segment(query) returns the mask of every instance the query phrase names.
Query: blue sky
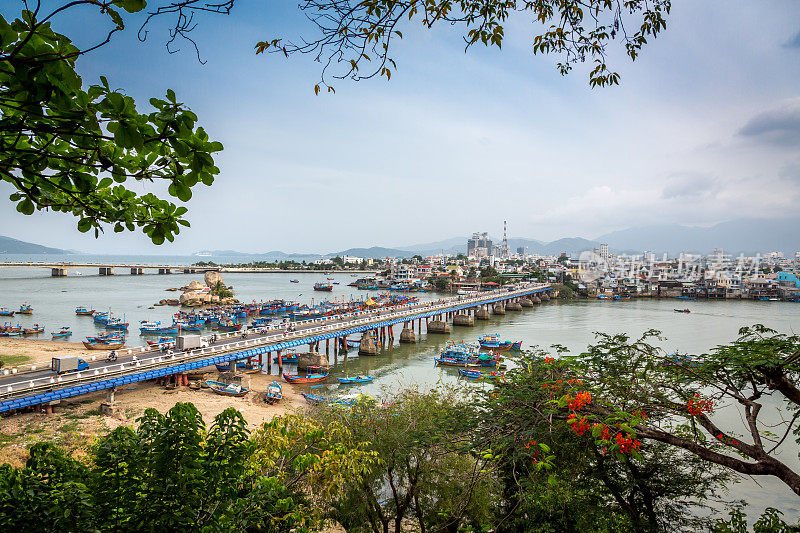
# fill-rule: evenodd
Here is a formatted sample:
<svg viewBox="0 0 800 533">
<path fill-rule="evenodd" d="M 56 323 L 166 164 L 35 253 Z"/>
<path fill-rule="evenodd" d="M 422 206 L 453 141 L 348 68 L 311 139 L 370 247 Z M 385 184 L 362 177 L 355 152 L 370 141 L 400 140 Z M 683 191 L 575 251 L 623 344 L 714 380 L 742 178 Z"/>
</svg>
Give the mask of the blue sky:
<svg viewBox="0 0 800 533">
<path fill-rule="evenodd" d="M 313 95 L 321 67 L 309 57 L 255 56 L 254 42 L 277 36 L 314 35 L 293 2 L 240 2 L 229 16 L 204 16 L 194 34 L 206 64 L 200 64 L 186 43 L 176 55 L 165 51 L 166 25 L 154 25 L 145 44 L 135 38 L 135 16 L 124 35 L 78 62 L 85 84 L 104 74 L 147 109 L 147 99 L 171 88 L 196 112 L 210 136 L 226 145 L 219 159 L 221 173 L 213 187 L 197 189 L 189 205 L 191 226 L 171 246 L 153 247 L 144 236 L 109 234 L 98 239 L 78 233 L 68 215 L 46 213 L 24 218 L 8 203 L 0 209 L 1 233 L 24 240 L 94 252 L 123 253 L 188 253 L 201 249 L 269 250 L 330 252 L 354 246 L 391 246 L 427 242 L 482 230 L 498 235 L 507 219 L 511 235 L 549 240 L 569 236 L 591 237 L 626 227 L 668 222 L 703 225 L 744 217 L 782 218 L 800 216 L 800 4 L 796 0 L 675 2 L 666 31 L 632 64 L 613 43 L 610 57 L 623 78 L 621 87 L 591 90 L 582 69 L 564 78 L 555 71 L 556 57 L 532 56 L 530 43 L 536 27 L 523 18 L 509 20 L 503 50 L 474 48 L 465 54 L 460 34 L 449 26 L 429 31 L 407 26 L 393 53 L 399 67 L 390 80 L 338 81 L 335 94 Z M 58 20 L 55 28 L 81 43 L 99 32 L 100 19 L 76 10 Z M 15 0 L 0 6 L 4 18 L 15 15 Z"/>
</svg>

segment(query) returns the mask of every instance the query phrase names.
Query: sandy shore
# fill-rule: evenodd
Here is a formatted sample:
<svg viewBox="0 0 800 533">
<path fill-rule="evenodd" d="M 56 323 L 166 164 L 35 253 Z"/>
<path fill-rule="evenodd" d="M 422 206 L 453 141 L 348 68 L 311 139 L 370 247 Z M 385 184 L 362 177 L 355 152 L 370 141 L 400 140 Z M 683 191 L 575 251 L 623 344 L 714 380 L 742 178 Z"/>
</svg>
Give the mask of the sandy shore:
<svg viewBox="0 0 800 533">
<path fill-rule="evenodd" d="M 31 338 L 0 337 L 0 361 L 7 360 L 11 363 L 4 366 L 27 366 L 33 364 L 45 364 L 49 366 L 51 358 L 55 355 L 74 355 L 84 357 L 96 356 L 103 352 L 87 350 L 80 342 L 55 341 Z"/>
</svg>

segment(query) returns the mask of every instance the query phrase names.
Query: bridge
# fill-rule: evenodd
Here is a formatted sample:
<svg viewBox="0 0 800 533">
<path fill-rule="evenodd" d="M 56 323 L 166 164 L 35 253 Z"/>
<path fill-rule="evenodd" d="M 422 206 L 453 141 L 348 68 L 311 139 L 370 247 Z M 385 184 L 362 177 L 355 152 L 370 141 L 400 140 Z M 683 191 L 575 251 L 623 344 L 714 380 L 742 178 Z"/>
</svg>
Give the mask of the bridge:
<svg viewBox="0 0 800 533">
<path fill-rule="evenodd" d="M 117 270 L 129 271 L 130 275 L 142 275 L 149 271 L 160 274 L 166 274 L 181 273 L 186 274 L 203 273 L 210 271 L 234 273 L 304 273 L 327 274 L 339 272 L 331 269 L 320 270 L 306 269 L 282 269 L 247 267 L 224 267 L 217 265 L 206 265 L 202 266 L 194 265 L 149 264 L 139 263 L 94 263 L 84 262 L 80 263 L 64 262 L 0 262 L 0 268 L 42 268 L 51 269 L 51 277 L 66 277 L 69 270 L 80 269 L 98 269 L 99 276 L 114 276 Z M 355 270 L 347 269 L 346 273 L 375 273 L 380 272 L 375 270 Z"/>
<path fill-rule="evenodd" d="M 359 312 L 323 319 L 294 322 L 295 331 L 287 332 L 284 325 L 271 325 L 251 330 L 247 338 L 243 338 L 239 332 L 218 334 L 218 340 L 209 346 L 166 354 L 160 350 L 145 347 L 117 350 L 119 357 L 113 362 L 91 358 L 89 370 L 56 375 L 50 369 L 33 366 L 26 368 L 3 369 L 0 378 L 0 413 L 38 405 L 50 405 L 64 399 L 107 389 L 111 403 L 115 388 L 128 384 L 182 373 L 217 364 L 256 358 L 261 362 L 267 354 L 267 368 L 271 373 L 271 355 L 273 351 L 280 357 L 282 350 L 308 344 L 312 348 L 318 348 L 321 341 L 334 341 L 334 353 L 348 335 L 374 331 L 377 339 L 393 338 L 392 326 L 398 324 L 411 325 L 412 334 L 415 320 L 421 332 L 422 320 L 434 319 L 445 322 L 450 318 L 456 326 L 482 311 L 505 312 L 505 307 L 511 304 L 518 306 L 520 301 L 531 296 L 545 296 L 551 289 L 550 284 L 520 284 L 513 287 L 483 292 L 474 295 L 453 297 L 432 302 L 405 305 L 393 308 Z M 279 374 L 282 374 L 282 361 L 279 357 Z"/>
</svg>

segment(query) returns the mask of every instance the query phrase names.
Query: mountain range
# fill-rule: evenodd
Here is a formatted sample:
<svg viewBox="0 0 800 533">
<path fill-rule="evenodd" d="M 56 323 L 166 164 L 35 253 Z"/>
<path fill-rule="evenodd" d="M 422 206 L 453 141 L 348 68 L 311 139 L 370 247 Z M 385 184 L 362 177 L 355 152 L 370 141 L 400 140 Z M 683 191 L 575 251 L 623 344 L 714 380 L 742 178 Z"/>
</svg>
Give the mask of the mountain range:
<svg viewBox="0 0 800 533">
<path fill-rule="evenodd" d="M 607 243 L 611 251 L 618 253 L 641 253 L 647 250 L 658 254 L 667 253 L 673 257 L 681 252 L 708 254 L 715 248 L 722 248 L 726 253 L 752 255 L 780 250 L 789 258 L 800 249 L 800 218 L 781 219 L 738 219 L 706 227 L 671 224 L 636 227 L 612 232 L 590 239 L 578 237 L 564 238 L 549 242 L 525 238 L 509 238 L 509 247 L 512 252 L 524 247 L 526 253 L 557 256 L 564 252 L 574 257 L 583 251 L 598 248 L 601 243 Z M 275 261 L 310 261 L 344 255 L 368 258 L 427 256 L 443 253 L 448 254 L 466 253 L 467 235 L 434 242 L 394 247 L 357 247 L 326 254 L 314 253 L 289 253 L 276 250 L 259 253 L 248 253 L 230 250 L 218 250 L 198 252 L 197 257 L 242 258 L 243 262 L 258 260 Z M 57 254 L 80 253 L 74 251 L 57 249 L 0 236 L 0 254 Z M 500 239 L 493 238 L 494 245 L 500 245 Z"/>
</svg>

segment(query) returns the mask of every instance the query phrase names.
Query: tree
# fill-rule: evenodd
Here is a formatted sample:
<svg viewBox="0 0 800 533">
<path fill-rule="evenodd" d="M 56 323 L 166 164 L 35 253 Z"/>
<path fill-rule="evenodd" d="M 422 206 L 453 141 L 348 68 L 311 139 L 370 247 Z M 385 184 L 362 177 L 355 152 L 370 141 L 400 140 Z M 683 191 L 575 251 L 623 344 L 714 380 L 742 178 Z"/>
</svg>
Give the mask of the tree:
<svg viewBox="0 0 800 533">
<path fill-rule="evenodd" d="M 344 267 L 344 263 L 345 265 L 343 258 L 339 256 L 337 256 L 332 259 L 332 263 L 340 267 Z"/>
<path fill-rule="evenodd" d="M 586 391 L 591 387 L 571 373 L 569 365 L 537 349 L 518 358 L 520 368 L 509 372 L 483 400 L 476 424 L 476 449 L 491 449 L 495 456 L 503 488 L 502 509 L 503 531 L 528 530 L 543 531 L 694 531 L 711 525 L 713 520 L 696 511 L 718 497 L 716 493 L 731 476 L 724 468 L 717 467 L 688 452 L 660 443 L 645 447 L 629 437 L 628 426 L 621 420 L 600 422 L 590 419 L 585 410 L 600 400 Z M 653 424 L 664 422 L 659 417 Z"/>
<path fill-rule="evenodd" d="M 0 153 L 0 178 L 17 189 L 10 197 L 19 212 L 28 215 L 39 209 L 73 214 L 82 233 L 93 229 L 97 236 L 108 224 L 116 233 L 140 228 L 155 244 L 171 241 L 184 225 L 187 209 L 149 193 L 140 193 L 131 184 L 165 183 L 170 196 L 184 202 L 189 201 L 196 184 L 211 185 L 219 172 L 212 155 L 224 148 L 197 125 L 197 116 L 169 89 L 164 98 L 150 98 L 150 112 L 140 112 L 133 98 L 112 87 L 112 82 L 101 76 L 99 82 L 86 87 L 76 71 L 76 62 L 81 56 L 107 44 L 126 25 L 118 8 L 129 14 L 141 12 L 148 3 L 144 0 L 63 0 L 49 13 L 43 12 L 38 1 L 34 10 L 24 9 L 19 18 L 9 23 L 0 15 Z M 51 23 L 58 15 L 81 8 L 96 9 L 108 19 L 109 27 L 100 31 L 96 44 L 78 49 L 67 36 L 52 31 Z M 194 23 L 185 23 L 195 11 L 228 12 L 233 0 L 212 6 L 195 0 L 165 3 L 147 16 L 144 25 L 153 17 L 165 13 L 179 16 L 170 42 L 190 31 Z M 139 35 L 147 35 L 143 25 Z"/>
<path fill-rule="evenodd" d="M 280 38 L 274 38 L 257 43 L 255 53 L 278 52 L 286 56 L 294 54 L 311 54 L 323 65 L 320 82 L 314 87 L 317 94 L 322 86 L 333 92 L 330 79 L 350 78 L 356 81 L 383 75 L 389 80 L 397 65 L 390 55 L 395 41 L 403 38 L 402 29 L 415 22 L 429 29 L 436 25 L 451 25 L 461 29 L 466 49 L 478 44 L 501 48 L 504 36 L 504 28 L 513 16 L 522 23 L 535 23 L 538 29 L 532 43 L 534 54 L 555 54 L 560 57 L 556 68 L 564 76 L 577 64 L 587 62 L 593 66 L 588 74 L 591 87 L 619 84 L 620 75 L 609 68 L 606 58 L 607 47 L 614 40 L 621 41 L 629 58 L 635 61 L 648 39 L 657 37 L 666 27 L 666 18 L 671 8 L 671 0 L 656 0 L 649 2 L 634 0 L 546 0 L 523 2 L 508 0 L 490 0 L 479 2 L 464 0 L 359 0 L 353 3 L 334 0 L 303 0 L 298 6 L 316 26 L 316 36 L 302 38 L 297 42 Z"/>
<path fill-rule="evenodd" d="M 136 431 L 121 426 L 99 440 L 86 467 L 51 444 L 36 444 L 32 448 L 26 467 L 0 466 L 0 527 L 6 531 L 229 531 L 306 532 L 318 527 L 332 499 L 345 479 L 357 483 L 375 458 L 342 427 L 331 426 L 338 440 L 333 446 L 319 424 L 300 416 L 279 417 L 250 435 L 241 413 L 230 407 L 218 415 L 209 429 L 193 404 L 178 403 L 164 415 L 147 408 Z"/>
<path fill-rule="evenodd" d="M 341 498 L 334 503 L 332 516 L 349 531 L 367 531 L 384 532 L 405 530 L 403 523 L 409 519 L 419 525 L 420 531 L 477 531 L 491 523 L 498 486 L 488 457 L 472 455 L 469 448 L 468 428 L 464 415 L 471 406 L 458 390 L 446 388 L 425 392 L 412 388 L 399 393 L 390 399 L 388 404 L 381 404 L 364 397 L 353 407 L 345 410 L 335 406 L 317 408 L 311 415 L 327 428 L 339 423 L 349 430 L 356 442 L 368 442 L 367 447 L 380 460 L 371 464 L 360 481 L 345 483 Z"/>
<path fill-rule="evenodd" d="M 779 455 L 779 448 L 791 435 L 800 444 L 800 389 L 796 386 L 800 372 L 800 336 L 780 334 L 760 325 L 740 329 L 740 337 L 730 344 L 718 346 L 709 353 L 697 356 L 667 354 L 648 343 L 652 339 L 660 339 L 658 332 L 652 330 L 632 341 L 625 335 L 597 334 L 599 341 L 582 354 L 573 358 L 562 358 L 564 371 L 561 381 L 581 384 L 565 388 L 555 404 L 548 411 L 556 423 L 583 423 L 592 426 L 592 437 L 597 438 L 597 432 L 609 428 L 611 436 L 641 443 L 662 443 L 695 455 L 711 467 L 720 466 L 733 472 L 751 476 L 772 476 L 783 482 L 796 494 L 800 494 L 800 474 Z M 742 425 L 724 427 L 722 419 L 713 416 L 715 410 L 726 401 L 738 409 Z M 600 444 L 619 458 L 624 457 L 624 446 L 613 440 Z M 580 393 L 585 399 L 577 410 L 575 401 Z M 773 395 L 783 403 L 769 401 Z"/>
</svg>

